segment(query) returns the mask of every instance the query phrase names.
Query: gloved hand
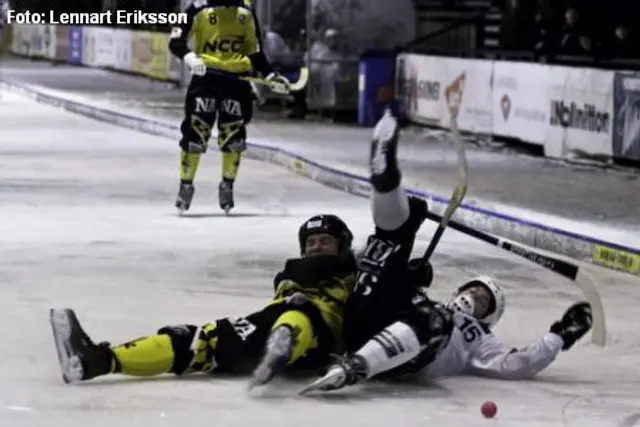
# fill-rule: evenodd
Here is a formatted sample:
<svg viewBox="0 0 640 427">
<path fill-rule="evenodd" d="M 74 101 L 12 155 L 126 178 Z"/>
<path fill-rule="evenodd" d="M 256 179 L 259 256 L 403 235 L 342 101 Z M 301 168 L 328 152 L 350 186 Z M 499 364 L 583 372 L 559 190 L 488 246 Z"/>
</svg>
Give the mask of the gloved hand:
<svg viewBox="0 0 640 427">
<path fill-rule="evenodd" d="M 573 305 L 566 311 L 561 320 L 557 321 L 550 327 L 550 332 L 560 336 L 564 342 L 563 351 L 570 349 L 576 341 L 583 337 L 591 328 L 593 321 L 591 307 L 589 303 L 585 302 L 581 302 Z"/>
<path fill-rule="evenodd" d="M 413 286 L 420 289 L 425 289 L 431 286 L 433 279 L 433 268 L 429 261 L 425 261 L 423 258 L 414 258 L 408 261 L 408 279 Z"/>
<path fill-rule="evenodd" d="M 269 86 L 272 91 L 278 94 L 286 95 L 290 93 L 289 85 L 289 81 L 285 77 L 280 74 L 276 72 L 271 72 L 265 79 Z"/>
<path fill-rule="evenodd" d="M 286 297 L 286 303 L 293 306 L 302 306 L 307 304 L 311 302 L 310 298 L 306 295 L 300 292 L 296 292 Z"/>
<path fill-rule="evenodd" d="M 196 76 L 204 76 L 207 71 L 206 67 L 202 59 L 197 56 L 194 52 L 189 52 L 183 57 L 183 61 L 189 68 L 191 75 Z"/>
</svg>

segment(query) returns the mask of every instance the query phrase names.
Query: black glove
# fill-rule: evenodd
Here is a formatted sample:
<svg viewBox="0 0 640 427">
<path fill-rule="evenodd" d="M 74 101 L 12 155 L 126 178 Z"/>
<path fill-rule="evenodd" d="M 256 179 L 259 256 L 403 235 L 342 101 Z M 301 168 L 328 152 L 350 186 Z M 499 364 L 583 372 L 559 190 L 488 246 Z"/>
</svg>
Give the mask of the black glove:
<svg viewBox="0 0 640 427">
<path fill-rule="evenodd" d="M 552 324 L 550 328 L 550 332 L 559 335 L 562 339 L 564 343 L 562 350 L 565 351 L 569 349 L 592 328 L 592 313 L 590 304 L 586 302 L 580 302 L 569 307 L 563 316 L 562 319 Z"/>
<path fill-rule="evenodd" d="M 409 261 L 408 266 L 408 280 L 414 287 L 419 288 L 425 288 L 425 289 L 430 287 L 433 279 L 433 270 L 432 266 L 429 261 L 426 261 L 422 258 L 414 258 Z"/>
</svg>

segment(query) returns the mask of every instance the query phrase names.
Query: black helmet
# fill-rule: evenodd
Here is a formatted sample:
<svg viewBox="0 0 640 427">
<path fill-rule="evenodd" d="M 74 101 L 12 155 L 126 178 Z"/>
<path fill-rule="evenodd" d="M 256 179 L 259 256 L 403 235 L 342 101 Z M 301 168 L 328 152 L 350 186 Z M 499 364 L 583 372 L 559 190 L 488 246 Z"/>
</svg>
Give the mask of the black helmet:
<svg viewBox="0 0 640 427">
<path fill-rule="evenodd" d="M 311 217 L 302 224 L 299 230 L 298 236 L 301 255 L 305 255 L 306 240 L 311 235 L 322 233 L 328 234 L 336 238 L 338 242 L 338 247 L 339 255 L 343 255 L 350 252 L 353 239 L 353 235 L 343 220 L 334 215 L 328 214 L 322 214 Z"/>
</svg>

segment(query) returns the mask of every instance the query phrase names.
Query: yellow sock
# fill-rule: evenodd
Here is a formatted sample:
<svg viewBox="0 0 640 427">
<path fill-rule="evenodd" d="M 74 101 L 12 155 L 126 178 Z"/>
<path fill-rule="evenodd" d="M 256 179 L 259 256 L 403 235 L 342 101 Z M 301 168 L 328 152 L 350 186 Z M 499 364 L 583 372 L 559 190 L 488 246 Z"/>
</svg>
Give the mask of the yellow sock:
<svg viewBox="0 0 640 427">
<path fill-rule="evenodd" d="M 189 153 L 181 150 L 180 161 L 180 180 L 192 182 L 194 180 L 198 167 L 201 155 L 201 153 Z"/>
<path fill-rule="evenodd" d="M 234 181 L 237 176 L 241 157 L 241 153 L 233 152 L 222 152 L 222 175 L 223 179 L 228 180 Z"/>
<path fill-rule="evenodd" d="M 168 334 L 149 336 L 127 343 L 116 346 L 112 348 L 114 354 L 117 361 L 112 368 L 112 372 L 116 372 L 116 364 L 118 372 L 126 375 L 146 377 L 169 373 L 174 361 L 174 353 L 171 340 Z"/>
<path fill-rule="evenodd" d="M 273 330 L 280 326 L 287 325 L 293 330 L 293 335 L 294 347 L 288 363 L 291 364 L 303 356 L 310 350 L 317 347 L 317 340 L 314 335 L 312 324 L 308 316 L 300 311 L 292 310 L 284 313 L 278 318 L 272 327 Z"/>
</svg>

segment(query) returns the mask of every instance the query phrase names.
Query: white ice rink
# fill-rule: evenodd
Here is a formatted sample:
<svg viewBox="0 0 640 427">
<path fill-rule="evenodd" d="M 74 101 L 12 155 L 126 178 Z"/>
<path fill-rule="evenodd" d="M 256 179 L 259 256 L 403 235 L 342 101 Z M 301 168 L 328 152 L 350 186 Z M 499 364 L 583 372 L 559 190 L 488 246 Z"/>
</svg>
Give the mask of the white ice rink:
<svg viewBox="0 0 640 427">
<path fill-rule="evenodd" d="M 367 201 L 326 188 L 275 167 L 244 160 L 237 185 L 235 217 L 220 216 L 215 193 L 219 176 L 219 155 L 213 151 L 202 160 L 191 217 L 178 218 L 172 206 L 177 189 L 178 143 L 81 118 L 7 93 L 0 93 L 0 358 L 0 425 L 10 427 L 130 426 L 293 427 L 309 426 L 358 427 L 505 426 L 640 427 L 640 280 L 588 266 L 598 283 L 608 312 L 609 346 L 603 350 L 584 340 L 534 381 L 510 383 L 484 379 L 454 378 L 427 385 L 369 385 L 322 398 L 296 397 L 299 385 L 279 380 L 253 397 L 246 393 L 246 379 L 205 377 L 129 380 L 117 376 L 76 385 L 62 384 L 48 320 L 49 307 L 74 307 L 90 334 L 97 340 L 121 341 L 151 333 L 164 325 L 189 322 L 198 324 L 228 315 L 242 315 L 262 306 L 272 294 L 272 278 L 287 257 L 297 256 L 297 228 L 305 217 L 332 210 L 348 221 L 361 244 L 372 227 Z M 493 274 L 508 288 L 508 309 L 496 332 L 517 347 L 543 333 L 581 293 L 571 283 L 534 265 L 452 231 L 447 231 L 434 259 L 436 275 L 432 296 L 444 297 L 460 282 L 476 274 Z M 484 400 L 495 400 L 500 410 L 496 419 L 484 420 L 478 409 Z M 424 226 L 417 249 L 422 251 L 435 227 L 430 223 Z"/>
</svg>

